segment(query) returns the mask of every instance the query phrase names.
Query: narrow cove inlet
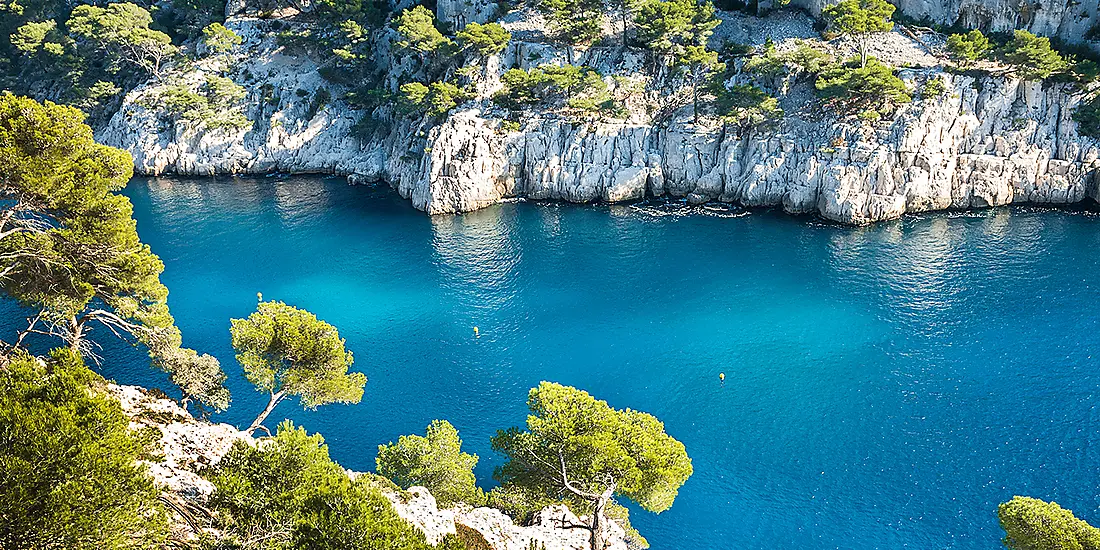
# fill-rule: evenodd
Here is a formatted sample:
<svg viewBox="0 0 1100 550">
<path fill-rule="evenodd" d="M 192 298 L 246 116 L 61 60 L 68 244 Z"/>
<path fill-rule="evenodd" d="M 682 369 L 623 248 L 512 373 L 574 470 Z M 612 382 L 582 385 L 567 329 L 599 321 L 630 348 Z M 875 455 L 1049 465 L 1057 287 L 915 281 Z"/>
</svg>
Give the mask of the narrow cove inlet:
<svg viewBox="0 0 1100 550">
<path fill-rule="evenodd" d="M 462 215 L 426 216 L 385 187 L 348 186 L 343 178 L 133 179 L 123 193 L 133 201 L 139 235 L 166 264 L 161 280 L 170 290 L 169 305 L 188 347 L 217 356 L 228 375 L 233 407 L 212 419 L 245 428 L 268 399 L 245 380 L 230 344 L 229 320 L 255 311 L 257 294 L 304 308 L 337 327 L 367 380 L 362 402 L 307 411 L 287 401 L 273 413 L 324 436 L 334 460 L 354 471 L 374 471 L 377 445 L 423 430 L 433 419 L 447 419 L 459 430 L 465 452 L 476 453 L 478 485 L 489 489 L 502 458 L 488 443 L 497 430 L 524 424 L 527 392 L 544 379 L 585 390 L 616 408 L 651 412 L 686 448 L 695 469 L 669 510 L 655 515 L 631 505 L 631 521 L 655 549 L 768 548 L 996 548 L 1002 536 L 996 506 L 1018 494 L 1057 502 L 1093 524 L 1100 520 L 1100 431 L 1097 424 L 1100 279 L 1100 214 L 1091 208 L 1059 210 L 1018 207 L 924 215 L 858 228 L 829 225 L 813 217 L 658 201 L 613 205 L 508 202 Z M 101 374 L 119 382 L 179 392 L 144 359 L 144 352 L 103 337 Z"/>
</svg>

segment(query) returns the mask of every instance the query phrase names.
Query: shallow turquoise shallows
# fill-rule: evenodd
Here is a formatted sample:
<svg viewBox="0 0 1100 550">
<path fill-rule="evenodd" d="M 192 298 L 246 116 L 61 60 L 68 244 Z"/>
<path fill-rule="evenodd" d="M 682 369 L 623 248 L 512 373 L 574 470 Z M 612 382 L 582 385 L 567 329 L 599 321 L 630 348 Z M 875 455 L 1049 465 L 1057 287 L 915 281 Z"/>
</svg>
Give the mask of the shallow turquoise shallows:
<svg viewBox="0 0 1100 550">
<path fill-rule="evenodd" d="M 514 202 L 459 216 L 425 216 L 387 189 L 349 186 L 341 179 L 294 177 L 232 180 L 135 180 L 129 187 L 141 236 L 164 261 L 171 306 L 189 346 L 217 356 L 229 373 L 234 405 L 217 419 L 244 426 L 263 407 L 263 397 L 244 382 L 229 345 L 228 320 L 252 312 L 258 293 L 305 308 L 337 326 L 369 380 L 362 404 L 326 406 L 310 413 L 287 401 L 274 412 L 325 435 L 335 458 L 350 469 L 372 470 L 377 445 L 423 429 L 434 418 L 448 419 L 460 430 L 467 450 L 481 456 L 476 474 L 487 487 L 499 459 L 488 446 L 495 430 L 524 422 L 526 391 L 543 379 L 580 387 L 616 406 L 653 412 L 686 447 L 696 469 L 670 511 L 657 515 L 634 509 L 633 522 L 657 550 L 820 548 L 997 548 L 1001 537 L 995 505 L 1017 494 L 1052 499 L 1100 525 L 1100 438 L 1097 407 L 1100 378 L 1100 219 L 1096 212 L 1017 208 L 916 217 L 866 228 L 836 227 L 810 218 L 663 203 L 611 207 Z M 122 382 L 167 386 L 135 350 L 112 344 L 105 352 L 104 373 Z"/>
</svg>

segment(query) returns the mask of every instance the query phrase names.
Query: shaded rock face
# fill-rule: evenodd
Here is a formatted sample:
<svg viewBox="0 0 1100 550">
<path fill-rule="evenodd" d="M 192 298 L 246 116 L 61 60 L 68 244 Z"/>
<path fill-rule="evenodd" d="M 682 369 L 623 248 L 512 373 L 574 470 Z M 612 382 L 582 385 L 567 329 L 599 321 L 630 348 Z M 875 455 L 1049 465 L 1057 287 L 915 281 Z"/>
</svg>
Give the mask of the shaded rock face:
<svg viewBox="0 0 1100 550">
<path fill-rule="evenodd" d="M 950 26 L 955 25 L 967 28 L 976 28 L 989 32 L 1002 32 L 1017 29 L 1025 29 L 1039 35 L 1058 37 L 1073 43 L 1085 42 L 1087 33 L 1100 21 L 1100 7 L 1094 2 L 1066 2 L 1058 0 L 891 0 L 900 12 L 915 20 Z M 792 4 L 806 9 L 816 16 L 827 6 L 836 2 L 828 0 L 793 0 Z"/>
</svg>

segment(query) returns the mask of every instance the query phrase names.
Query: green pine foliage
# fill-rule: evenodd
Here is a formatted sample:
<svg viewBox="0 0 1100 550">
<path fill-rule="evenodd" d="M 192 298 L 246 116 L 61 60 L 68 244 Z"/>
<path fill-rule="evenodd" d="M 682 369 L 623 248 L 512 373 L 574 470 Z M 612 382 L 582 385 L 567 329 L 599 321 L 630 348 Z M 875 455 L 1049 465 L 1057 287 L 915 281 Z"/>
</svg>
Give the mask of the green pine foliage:
<svg viewBox="0 0 1100 550">
<path fill-rule="evenodd" d="M 441 117 L 471 97 L 468 92 L 454 84 L 440 81 L 425 85 L 419 82 L 412 82 L 401 85 L 399 89 L 399 111 L 406 113 L 425 114 L 431 117 Z"/>
<path fill-rule="evenodd" d="M 986 58 L 992 50 L 992 46 L 990 40 L 979 30 L 975 29 L 966 33 L 950 35 L 947 40 L 947 46 L 948 50 L 954 58 L 965 66 L 971 65 L 975 62 Z"/>
<path fill-rule="evenodd" d="M 533 496 L 532 501 L 564 499 L 579 515 L 588 515 L 593 547 L 600 549 L 605 541 L 608 509 L 616 497 L 626 497 L 648 512 L 661 512 L 671 507 L 680 488 L 694 470 L 682 443 L 665 433 L 663 424 L 651 415 L 630 409 L 618 410 L 578 389 L 543 381 L 539 386 L 531 390 L 528 397 L 529 414 L 525 429 L 516 427 L 499 431 L 492 441 L 492 448 L 506 457 L 507 462 L 493 474 L 506 492 L 513 488 L 516 494 Z"/>
<path fill-rule="evenodd" d="M 228 78 L 215 75 L 207 75 L 204 82 L 197 92 L 186 85 L 180 84 L 164 88 L 158 95 L 158 100 L 166 115 L 174 122 L 183 121 L 195 128 L 214 130 L 245 131 L 252 127 L 252 122 L 243 112 L 242 100 L 248 95 L 246 89 Z"/>
<path fill-rule="evenodd" d="M 52 335 L 58 335 L 73 352 L 84 353 L 91 345 L 89 334 L 98 324 L 108 327 L 103 332 L 128 334 L 147 347 L 154 360 L 180 353 L 181 336 L 167 307 L 167 289 L 159 280 L 163 264 L 139 238 L 129 199 L 117 193 L 132 176 L 133 162 L 128 153 L 96 143 L 82 113 L 76 109 L 0 93 L 0 199 L 0 291 L 34 313 L 27 329 L 12 342 L 0 343 L 0 358 L 19 350 L 25 335 L 53 325 Z M 192 397 L 215 408 L 229 397 L 221 386 L 221 372 L 208 363 L 203 366 L 209 379 L 202 392 Z M 191 377 L 191 373 L 172 371 L 174 375 Z M 157 362 L 161 366 L 182 364 Z"/>
<path fill-rule="evenodd" d="M 277 435 L 254 446 L 238 441 L 218 465 L 204 473 L 216 488 L 208 503 L 217 513 L 218 526 L 226 532 L 226 540 L 220 541 L 221 547 L 238 547 L 245 541 L 252 541 L 248 547 L 266 550 L 375 548 L 389 550 L 428 550 L 432 548 L 458 550 L 464 547 L 451 536 L 438 547 L 428 545 L 422 532 L 398 516 L 384 495 L 377 479 L 366 473 L 352 480 L 341 466 L 331 460 L 323 438 L 317 434 L 310 435 L 288 421 L 279 425 Z"/>
<path fill-rule="evenodd" d="M 159 492 L 138 459 L 146 454 L 146 442 L 129 429 L 129 421 L 116 400 L 102 392 L 103 380 L 87 368 L 74 352 L 60 348 L 43 361 L 19 351 L 0 368 L 0 547 L 6 550 L 36 549 L 97 550 L 162 548 L 168 531 L 167 515 L 158 501 Z"/>
<path fill-rule="evenodd" d="M 822 10 L 822 15 L 828 23 L 827 30 L 832 33 L 854 36 L 858 42 L 860 55 L 860 64 L 861 68 L 866 66 L 868 60 L 867 47 L 872 36 L 877 33 L 887 32 L 893 29 L 894 24 L 891 18 L 896 8 L 885 0 L 843 0 Z"/>
<path fill-rule="evenodd" d="M 728 88 L 720 85 L 715 93 L 716 99 L 715 104 L 719 114 L 726 122 L 733 124 L 745 130 L 771 124 L 781 119 L 784 113 L 775 97 L 770 96 L 761 89 L 751 85 L 735 85 Z"/>
<path fill-rule="evenodd" d="M 423 486 L 430 490 L 442 508 L 461 501 L 475 506 L 485 503 L 484 493 L 477 487 L 473 469 L 478 461 L 478 457 L 461 451 L 462 442 L 456 429 L 446 420 L 435 420 L 427 428 L 425 436 L 411 435 L 401 436 L 398 441 L 379 446 L 376 461 L 378 474 L 390 479 L 399 486 L 406 489 L 412 486 Z"/>
<path fill-rule="evenodd" d="M 557 107 L 563 107 L 586 112 L 602 112 L 613 113 L 617 111 L 617 107 L 608 91 L 608 87 L 602 76 L 593 68 L 584 66 L 568 65 L 557 66 L 548 65 L 524 71 L 519 69 L 510 69 L 500 78 L 504 86 L 494 97 L 494 102 L 511 109 L 518 109 L 535 105 L 545 105 Z"/>
<path fill-rule="evenodd" d="M 679 56 L 684 54 L 688 46 L 706 46 L 707 40 L 719 23 L 713 3 L 690 0 L 644 0 L 638 9 L 634 19 L 637 40 L 639 44 L 659 54 Z"/>
<path fill-rule="evenodd" d="M 1056 503 L 1027 497 L 1017 496 L 998 507 L 997 514 L 1002 527 L 1006 533 L 1002 543 L 1008 548 L 1014 550 L 1100 550 L 1100 530 L 1075 517 L 1071 511 L 1063 508 Z"/>
<path fill-rule="evenodd" d="M 472 22 L 456 34 L 456 40 L 465 47 L 472 50 L 485 57 L 503 52 L 512 36 L 498 23 L 488 23 L 484 25 Z"/>
<path fill-rule="evenodd" d="M 1065 59 L 1051 47 L 1050 39 L 1046 37 L 1040 37 L 1024 30 L 1016 30 L 1013 34 L 1013 38 L 1003 47 L 1001 55 L 1005 62 L 1012 65 L 1021 78 L 1028 80 L 1038 80 L 1047 78 L 1053 73 L 1066 69 L 1068 65 Z"/>
<path fill-rule="evenodd" d="M 901 104 L 911 102 L 911 97 L 905 83 L 895 75 L 893 69 L 874 58 L 869 58 L 862 68 L 857 60 L 852 60 L 846 64 L 825 70 L 818 77 L 815 83 L 819 96 L 833 102 L 845 110 L 889 110 Z"/>
<path fill-rule="evenodd" d="M 241 44 L 243 40 L 240 36 L 220 23 L 215 22 L 208 25 L 202 29 L 203 39 L 203 44 L 211 53 L 220 54 L 228 52 L 234 47 Z"/>
<path fill-rule="evenodd" d="M 395 18 L 392 24 L 402 38 L 396 44 L 399 48 L 421 55 L 433 54 L 441 49 L 452 45 L 451 40 L 443 36 L 435 25 L 435 15 L 421 4 L 405 10 Z"/>
<path fill-rule="evenodd" d="M 559 39 L 571 44 L 590 44 L 600 37 L 602 30 L 603 16 L 603 4 L 601 0 L 538 0 L 536 6 L 549 18 L 552 30 Z"/>
<path fill-rule="evenodd" d="M 231 319 L 231 343 L 237 353 L 236 358 L 243 368 L 246 378 L 258 391 L 269 392 L 269 403 L 248 429 L 249 433 L 261 428 L 264 420 L 281 401 L 288 397 L 297 396 L 302 406 L 309 409 L 332 403 L 357 403 L 362 399 L 366 376 L 362 373 L 348 371 L 353 361 L 352 352 L 345 350 L 345 340 L 340 337 L 335 327 L 319 319 L 311 313 L 277 301 L 260 302 L 256 311 L 246 319 Z"/>
</svg>

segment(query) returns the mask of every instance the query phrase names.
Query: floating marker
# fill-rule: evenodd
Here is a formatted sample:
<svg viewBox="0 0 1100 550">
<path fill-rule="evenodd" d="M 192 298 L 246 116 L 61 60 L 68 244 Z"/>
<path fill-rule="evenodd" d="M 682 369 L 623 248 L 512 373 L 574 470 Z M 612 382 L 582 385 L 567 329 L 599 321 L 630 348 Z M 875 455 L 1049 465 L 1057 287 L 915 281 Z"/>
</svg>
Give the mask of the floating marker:
<svg viewBox="0 0 1100 550">
<path fill-rule="evenodd" d="M 724 382 L 725 376 L 724 372 L 720 372 L 719 375 L 719 379 Z"/>
<path fill-rule="evenodd" d="M 475 337 L 479 337 L 479 329 L 476 325 L 475 327 L 474 325 L 473 330 Z"/>
<path fill-rule="evenodd" d="M 263 300 L 262 292 L 257 292 L 257 298 L 259 302 L 262 302 Z"/>
</svg>

